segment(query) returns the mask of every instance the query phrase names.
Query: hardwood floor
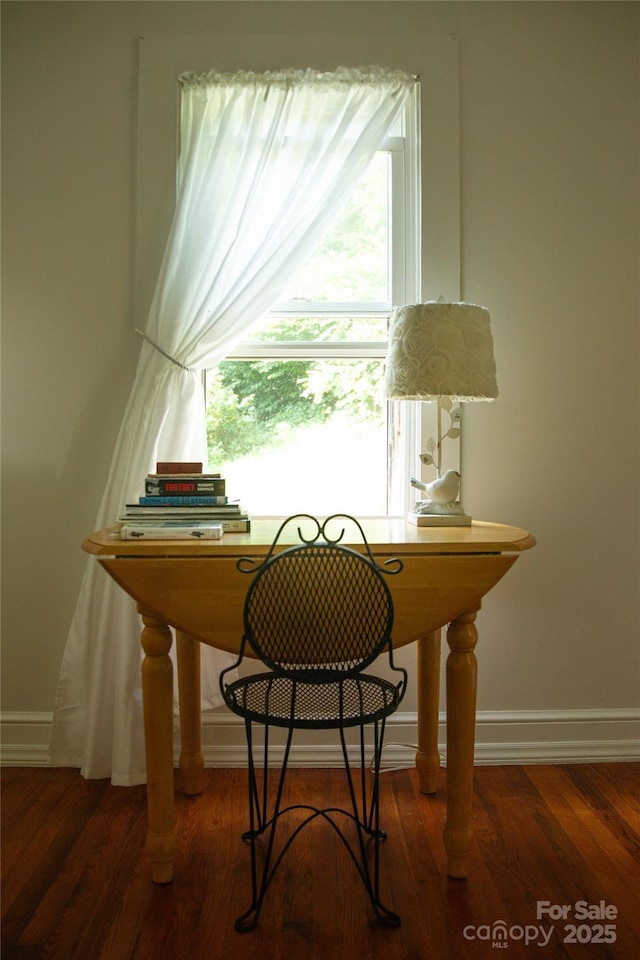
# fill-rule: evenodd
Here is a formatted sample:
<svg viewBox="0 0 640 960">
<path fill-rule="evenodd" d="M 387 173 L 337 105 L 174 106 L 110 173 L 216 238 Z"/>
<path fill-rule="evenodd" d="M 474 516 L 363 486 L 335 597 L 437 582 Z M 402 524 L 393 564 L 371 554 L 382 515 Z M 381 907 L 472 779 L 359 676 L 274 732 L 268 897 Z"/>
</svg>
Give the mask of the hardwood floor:
<svg viewBox="0 0 640 960">
<path fill-rule="evenodd" d="M 144 787 L 116 788 L 103 781 L 84 781 L 75 770 L 5 768 L 2 772 L 3 818 L 2 960 L 344 960 L 462 960 L 493 957 L 586 960 L 639 960 L 640 950 L 640 764 L 477 767 L 475 771 L 475 841 L 471 872 L 467 882 L 447 879 L 442 841 L 446 771 L 442 771 L 442 788 L 433 798 L 419 794 L 414 770 L 387 771 L 382 776 L 382 809 L 388 840 L 382 847 L 382 897 L 403 916 L 400 929 L 378 926 L 347 855 L 326 823 L 316 822 L 294 844 L 268 894 L 256 932 L 235 934 L 232 920 L 249 905 L 249 852 L 240 839 L 246 816 L 245 771 L 230 769 L 206 770 L 204 795 L 191 799 L 177 792 L 178 844 L 174 882 L 165 886 L 152 885 L 144 852 L 146 820 Z M 289 798 L 301 798 L 307 788 L 331 801 L 343 799 L 341 770 L 290 770 Z M 580 918 L 581 900 L 617 916 Z M 537 919 L 537 904 L 544 900 L 553 912 Z M 554 917 L 564 907 L 568 916 L 563 920 Z"/>
</svg>

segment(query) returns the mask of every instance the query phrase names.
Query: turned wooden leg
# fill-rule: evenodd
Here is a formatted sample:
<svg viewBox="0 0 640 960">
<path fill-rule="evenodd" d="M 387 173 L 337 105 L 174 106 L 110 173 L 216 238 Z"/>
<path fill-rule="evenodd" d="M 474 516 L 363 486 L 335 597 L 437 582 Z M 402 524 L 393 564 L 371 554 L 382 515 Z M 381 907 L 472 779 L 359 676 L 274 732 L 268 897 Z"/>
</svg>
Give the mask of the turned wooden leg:
<svg viewBox="0 0 640 960">
<path fill-rule="evenodd" d="M 447 631 L 447 639 L 450 649 L 447 661 L 447 820 L 444 833 L 444 841 L 448 856 L 448 872 L 451 877 L 459 879 L 466 878 L 472 841 L 472 809 L 475 725 L 477 682 L 477 663 L 474 651 L 477 641 L 476 614 L 476 609 L 463 615 L 450 624 Z"/>
<path fill-rule="evenodd" d="M 420 791 L 427 794 L 436 793 L 440 762 L 438 746 L 439 700 L 441 637 L 440 629 L 417 641 L 417 652 L 418 747 L 416 761 Z"/>
<path fill-rule="evenodd" d="M 157 883 L 168 883 L 173 877 L 173 856 L 175 845 L 175 825 L 173 783 L 173 669 L 169 655 L 172 639 L 168 626 L 139 605 L 138 609 L 143 619 L 142 644 L 145 654 L 142 666 L 142 682 L 147 779 L 147 797 L 148 819 L 147 850 L 152 862 L 152 880 Z"/>
<path fill-rule="evenodd" d="M 200 643 L 190 635 L 177 631 L 176 636 L 181 743 L 180 764 L 184 792 L 189 795 L 195 795 L 202 792 L 202 772 L 204 768 L 204 759 L 201 746 L 201 692 Z"/>
</svg>

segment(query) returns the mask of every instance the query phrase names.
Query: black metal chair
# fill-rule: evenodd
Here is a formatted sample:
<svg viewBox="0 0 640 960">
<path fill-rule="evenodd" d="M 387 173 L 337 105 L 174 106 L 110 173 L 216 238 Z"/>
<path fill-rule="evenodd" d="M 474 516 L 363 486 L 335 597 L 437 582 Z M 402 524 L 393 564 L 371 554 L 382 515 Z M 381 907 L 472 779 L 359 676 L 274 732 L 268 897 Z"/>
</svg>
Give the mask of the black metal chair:
<svg viewBox="0 0 640 960">
<path fill-rule="evenodd" d="M 224 670 L 219 681 L 225 702 L 233 712 L 244 718 L 247 738 L 250 829 L 242 835 L 251 847 L 252 901 L 248 910 L 235 920 L 236 931 L 254 930 L 269 885 L 288 848 L 305 825 L 321 816 L 330 823 L 345 845 L 362 880 L 378 920 L 395 927 L 401 922 L 399 916 L 381 903 L 379 895 L 379 842 L 386 837 L 379 824 L 379 772 L 386 717 L 397 710 L 406 690 L 407 671 L 394 666 L 392 652 L 393 602 L 384 574 L 398 574 L 403 567 L 400 559 L 387 560 L 382 568 L 376 563 L 359 522 L 339 513 L 321 523 L 308 514 L 299 514 L 283 522 L 266 558 L 259 563 L 247 557 L 238 560 L 238 570 L 254 575 L 244 605 L 244 632 L 239 658 L 232 671 L 242 662 L 247 646 L 268 669 L 227 683 Z M 294 729 L 337 729 L 339 734 L 352 809 L 322 808 L 305 804 L 280 808 Z M 277 787 L 270 812 L 268 781 L 269 727 L 282 727 L 288 731 Z M 306 811 L 305 819 L 297 825 L 276 856 L 274 842 L 279 819 L 294 809 Z M 360 728 L 360 784 L 357 791 L 349 760 L 345 728 Z M 253 722 L 264 726 L 262 791 L 260 790 L 253 750 Z M 390 669 L 401 676 L 397 681 L 363 672 L 381 654 L 387 652 Z M 346 523 L 355 524 L 363 545 L 362 550 L 342 545 Z M 289 548 L 278 544 L 285 526 L 297 523 L 298 542 Z M 368 781 L 365 726 L 373 729 L 370 785 Z M 350 841 L 336 820 L 345 816 L 356 836 Z M 258 868 L 257 840 L 266 833 L 261 872 Z M 303 536 L 302 524 L 313 528 L 312 537 Z M 339 531 L 337 537 L 328 537 L 328 525 Z"/>
</svg>

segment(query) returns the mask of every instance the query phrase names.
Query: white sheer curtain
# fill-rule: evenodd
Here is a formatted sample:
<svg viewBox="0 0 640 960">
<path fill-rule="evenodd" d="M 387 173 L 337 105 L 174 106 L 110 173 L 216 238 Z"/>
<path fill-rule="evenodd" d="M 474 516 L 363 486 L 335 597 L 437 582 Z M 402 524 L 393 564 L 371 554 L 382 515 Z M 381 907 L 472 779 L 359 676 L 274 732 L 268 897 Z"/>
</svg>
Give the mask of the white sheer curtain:
<svg viewBox="0 0 640 960">
<path fill-rule="evenodd" d="M 415 79 L 399 72 L 371 68 L 364 70 L 341 69 L 331 74 L 303 71 L 257 74 L 182 76 L 180 152 L 176 209 L 146 327 L 136 375 L 117 441 L 96 527 L 109 527 L 126 503 L 138 498 L 144 478 L 158 460 L 207 460 L 204 400 L 200 372 L 217 364 L 277 298 L 289 275 L 305 258 L 371 160 L 396 116 L 415 90 Z M 113 784 L 129 785 L 145 781 L 140 684 L 140 622 L 133 603 L 95 562 L 89 560 L 63 658 L 50 749 L 52 765 L 79 766 L 85 778 L 111 777 Z M 229 656 L 203 646 L 203 706 L 218 706 L 217 673 Z"/>
</svg>

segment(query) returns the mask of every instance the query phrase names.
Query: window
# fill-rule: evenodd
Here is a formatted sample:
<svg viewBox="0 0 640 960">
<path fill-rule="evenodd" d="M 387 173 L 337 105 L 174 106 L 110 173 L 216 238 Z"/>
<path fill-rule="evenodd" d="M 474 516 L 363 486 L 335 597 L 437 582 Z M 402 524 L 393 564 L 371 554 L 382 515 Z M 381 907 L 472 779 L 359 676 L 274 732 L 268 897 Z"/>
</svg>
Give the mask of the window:
<svg viewBox="0 0 640 960">
<path fill-rule="evenodd" d="M 421 77 L 420 131 L 422 172 L 419 197 L 412 198 L 405 182 L 405 237 L 415 238 L 422 224 L 420 272 L 417 265 L 418 252 L 405 251 L 405 294 L 393 291 L 391 302 L 460 297 L 460 238 L 459 41 L 452 37 L 429 37 L 400 30 L 386 35 L 342 34 L 338 25 L 329 35 L 287 33 L 251 35 L 228 33 L 150 36 L 139 39 L 136 218 L 135 325 L 143 330 L 147 322 L 174 210 L 179 122 L 176 77 L 185 70 L 204 71 L 215 65 L 218 70 L 235 70 L 246 65 L 248 56 L 256 69 L 301 67 L 312 62 L 317 69 L 335 69 L 339 65 L 376 64 L 401 68 Z M 390 513 L 402 514 L 413 498 L 407 478 L 420 475 L 419 455 L 435 432 L 435 404 L 422 404 L 419 412 L 408 402 L 388 411 L 401 422 L 387 424 L 390 459 L 388 499 Z M 246 499 L 247 508 L 259 514 L 258 493 L 270 497 L 265 512 L 277 512 L 271 493 L 278 488 L 279 480 L 262 484 L 260 468 L 254 468 L 241 492 L 229 483 L 230 496 Z M 372 479 L 387 477 L 386 458 L 381 471 L 376 463 L 360 460 L 352 474 L 358 494 L 368 494 Z M 338 481 L 330 475 L 326 450 L 310 444 L 317 483 L 337 489 Z M 418 172 L 410 166 L 418 162 L 418 145 L 410 146 L 411 129 L 392 133 L 410 138 L 404 143 L 405 167 L 417 190 Z M 459 468 L 459 440 L 449 443 L 447 468 Z M 396 253 L 403 236 L 391 222 L 392 242 Z M 223 465 L 230 475 L 241 465 L 228 460 Z M 210 469 L 223 464 L 216 455 L 209 463 Z M 421 479 L 430 480 L 433 472 L 426 469 Z M 399 208 L 394 199 L 391 206 L 394 218 Z M 255 356 L 236 364 L 247 363 L 261 359 Z M 305 496 L 305 507 L 316 506 Z M 421 288 L 416 285 L 421 271 Z"/>
<path fill-rule="evenodd" d="M 252 328 L 250 338 L 207 375 L 207 420 L 209 463 L 225 473 L 229 495 L 254 514 L 288 514 L 301 509 L 321 513 L 344 511 L 367 515 L 403 512 L 406 482 L 401 439 L 410 428 L 403 405 L 387 404 L 382 388 L 388 319 L 392 306 L 419 298 L 419 143 L 417 118 L 408 111 L 388 137 L 331 229 L 299 272 L 292 278 L 283 300 Z"/>
</svg>

